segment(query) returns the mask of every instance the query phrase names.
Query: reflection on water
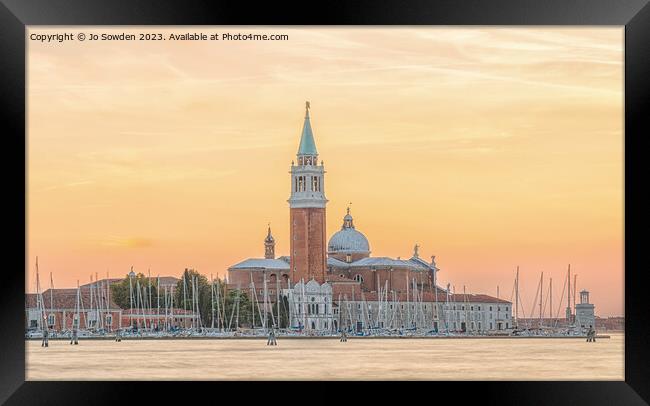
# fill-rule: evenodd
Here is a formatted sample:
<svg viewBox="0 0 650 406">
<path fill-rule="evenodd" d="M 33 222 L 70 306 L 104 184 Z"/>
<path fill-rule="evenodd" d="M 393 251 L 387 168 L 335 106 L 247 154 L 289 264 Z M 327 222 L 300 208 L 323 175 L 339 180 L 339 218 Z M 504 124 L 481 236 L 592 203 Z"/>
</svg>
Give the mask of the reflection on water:
<svg viewBox="0 0 650 406">
<path fill-rule="evenodd" d="M 336 339 L 278 339 L 278 346 L 266 346 L 266 340 L 125 340 L 119 343 L 109 340 L 80 341 L 79 346 L 69 345 L 69 341 L 50 341 L 49 348 L 42 349 L 39 341 L 26 342 L 26 380 L 624 380 L 624 342 L 622 334 L 613 334 L 610 339 L 598 339 L 596 343 L 588 343 L 583 339 L 534 339 L 528 338 L 506 339 L 356 339 L 352 336 L 346 344 Z"/>
</svg>

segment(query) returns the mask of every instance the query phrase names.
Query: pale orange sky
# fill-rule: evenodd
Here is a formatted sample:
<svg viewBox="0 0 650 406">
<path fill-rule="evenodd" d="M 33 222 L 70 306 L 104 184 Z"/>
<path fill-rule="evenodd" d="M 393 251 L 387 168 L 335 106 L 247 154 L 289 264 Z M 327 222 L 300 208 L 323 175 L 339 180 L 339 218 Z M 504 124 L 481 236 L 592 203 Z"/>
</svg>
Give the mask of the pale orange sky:
<svg viewBox="0 0 650 406">
<path fill-rule="evenodd" d="M 27 290 L 34 291 L 34 257 L 38 255 L 44 281 L 52 271 L 56 288 L 88 282 L 91 274 L 125 276 L 132 264 L 136 271 L 178 276 L 186 266 L 207 274 L 224 275 L 228 266 L 249 257 L 262 257 L 267 222 L 271 222 L 278 255 L 288 255 L 289 168 L 297 150 L 306 100 L 311 100 L 313 129 L 318 150 L 326 168 L 327 236 L 340 229 L 347 202 L 351 202 L 356 228 L 368 237 L 373 256 L 410 257 L 416 242 L 424 259 L 436 254 L 440 283 L 456 285 L 456 290 L 495 295 L 499 284 L 502 298 L 510 300 L 516 265 L 521 269 L 521 292 L 529 314 L 541 270 L 553 279 L 555 308 L 558 304 L 568 263 L 578 275 L 578 289 L 588 289 L 599 316 L 623 314 L 623 27 L 591 28 L 451 28 L 447 27 L 291 28 L 279 27 L 91 28 L 29 28 L 28 33 L 205 32 L 289 34 L 289 41 L 189 42 L 158 41 L 41 43 L 28 40 L 28 159 Z"/>
</svg>

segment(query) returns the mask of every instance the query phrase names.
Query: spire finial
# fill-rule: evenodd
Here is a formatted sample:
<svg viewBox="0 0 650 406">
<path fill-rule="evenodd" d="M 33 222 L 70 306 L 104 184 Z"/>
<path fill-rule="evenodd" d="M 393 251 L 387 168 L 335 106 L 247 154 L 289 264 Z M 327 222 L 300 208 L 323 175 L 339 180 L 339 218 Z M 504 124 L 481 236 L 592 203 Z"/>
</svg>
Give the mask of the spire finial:
<svg viewBox="0 0 650 406">
<path fill-rule="evenodd" d="M 310 102 L 306 100 L 305 105 L 306 112 L 300 141 L 300 142 L 297 154 L 299 158 L 299 165 L 302 165 L 300 158 L 301 154 L 303 156 L 307 155 L 316 156 L 318 155 L 311 126 L 310 121 Z"/>
</svg>

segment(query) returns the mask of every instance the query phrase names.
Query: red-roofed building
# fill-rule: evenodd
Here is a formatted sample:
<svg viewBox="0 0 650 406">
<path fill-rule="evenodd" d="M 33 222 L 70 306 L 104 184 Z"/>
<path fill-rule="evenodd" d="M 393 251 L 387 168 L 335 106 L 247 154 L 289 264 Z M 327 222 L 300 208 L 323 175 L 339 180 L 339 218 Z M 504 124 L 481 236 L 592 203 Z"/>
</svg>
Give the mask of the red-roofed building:
<svg viewBox="0 0 650 406">
<path fill-rule="evenodd" d="M 40 307 L 35 293 L 25 294 L 26 329 L 40 329 L 42 319 L 49 329 L 57 331 L 71 330 L 78 311 L 79 318 L 78 325 L 82 329 L 103 329 L 107 331 L 112 331 L 130 326 L 143 327 L 161 327 L 165 325 L 172 327 L 189 327 L 196 318 L 191 311 L 180 309 L 150 309 L 122 309 L 113 300 L 109 286 L 120 282 L 124 279 L 116 278 L 110 278 L 96 281 L 80 286 L 78 291 L 76 288 L 62 289 L 47 289 L 41 294 L 43 302 Z M 180 279 L 173 277 L 159 277 L 161 288 L 168 286 L 175 286 Z"/>
</svg>

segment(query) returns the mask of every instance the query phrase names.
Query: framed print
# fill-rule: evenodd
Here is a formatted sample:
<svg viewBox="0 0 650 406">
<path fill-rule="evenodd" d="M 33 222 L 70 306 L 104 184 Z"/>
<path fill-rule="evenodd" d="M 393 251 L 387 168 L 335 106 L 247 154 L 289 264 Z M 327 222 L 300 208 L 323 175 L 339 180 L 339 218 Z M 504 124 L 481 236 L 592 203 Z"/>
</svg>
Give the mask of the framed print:
<svg viewBox="0 0 650 406">
<path fill-rule="evenodd" d="M 382 398 L 387 392 L 449 395 L 459 401 L 516 404 L 646 404 L 648 397 L 647 318 L 644 311 L 640 239 L 632 234 L 646 224 L 632 205 L 643 203 L 640 152 L 647 126 L 650 9 L 645 2 L 431 2 L 289 6 L 275 4 L 100 2 L 2 2 L 1 14 L 3 124 L 7 150 L 9 240 L 23 248 L 10 250 L 4 289 L 2 400 L 12 405 L 50 402 L 95 403 L 166 399 L 168 391 L 203 396 L 219 393 L 247 400 L 252 392 L 262 401 L 280 396 L 306 400 L 333 383 L 331 398 L 341 397 L 344 384 L 361 398 Z M 261 385 L 267 390 L 249 391 L 249 385 Z"/>
</svg>

